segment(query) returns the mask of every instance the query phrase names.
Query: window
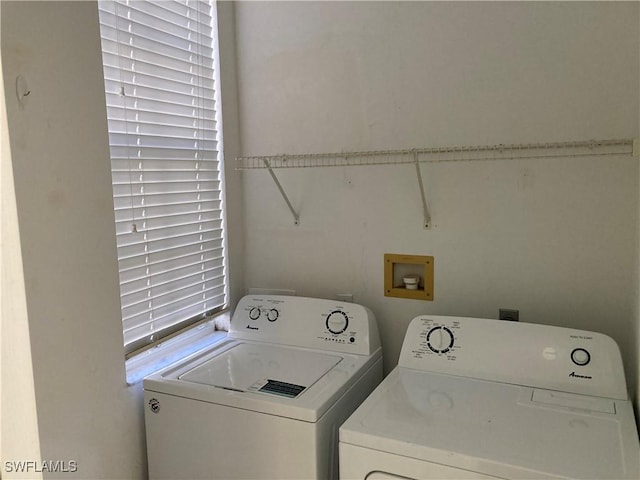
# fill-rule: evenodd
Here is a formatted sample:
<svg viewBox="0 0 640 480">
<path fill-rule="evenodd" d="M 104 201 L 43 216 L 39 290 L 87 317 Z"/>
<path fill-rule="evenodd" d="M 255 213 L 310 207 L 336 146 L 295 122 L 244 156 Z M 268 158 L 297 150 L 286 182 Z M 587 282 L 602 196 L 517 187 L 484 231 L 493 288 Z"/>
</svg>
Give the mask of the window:
<svg viewBox="0 0 640 480">
<path fill-rule="evenodd" d="M 113 1 L 99 0 L 99 8 L 108 121 L 125 350 L 128 354 L 224 309 L 227 299 L 222 185 L 216 86 L 216 60 L 217 38 L 215 19 L 215 4 L 206 0 L 119 0 Z"/>
</svg>

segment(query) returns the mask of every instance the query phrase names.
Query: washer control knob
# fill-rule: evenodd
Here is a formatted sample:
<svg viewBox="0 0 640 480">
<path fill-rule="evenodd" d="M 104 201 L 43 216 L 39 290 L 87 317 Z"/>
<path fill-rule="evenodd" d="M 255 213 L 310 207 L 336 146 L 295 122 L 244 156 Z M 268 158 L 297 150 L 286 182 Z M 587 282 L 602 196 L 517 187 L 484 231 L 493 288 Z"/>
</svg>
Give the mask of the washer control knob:
<svg viewBox="0 0 640 480">
<path fill-rule="evenodd" d="M 279 312 L 277 309 L 273 308 L 274 309 L 270 309 L 267 314 L 267 317 L 270 322 L 273 322 L 277 320 L 279 316 Z"/>
<path fill-rule="evenodd" d="M 260 316 L 261 312 L 260 308 L 256 307 L 252 307 L 249 312 L 249 318 L 252 320 L 257 320 Z"/>
<path fill-rule="evenodd" d="M 344 332 L 348 327 L 349 320 L 347 314 L 339 310 L 337 310 L 330 313 L 327 317 L 326 322 L 326 326 L 329 332 L 333 334 L 339 334 Z"/>
<path fill-rule="evenodd" d="M 576 365 L 581 366 L 585 366 L 590 362 L 591 358 L 589 353 L 586 349 L 582 348 L 575 348 L 571 353 L 571 359 Z"/>
<path fill-rule="evenodd" d="M 446 353 L 454 346 L 454 337 L 452 332 L 446 326 L 436 326 L 429 331 L 426 338 L 428 347 L 435 353 Z"/>
</svg>

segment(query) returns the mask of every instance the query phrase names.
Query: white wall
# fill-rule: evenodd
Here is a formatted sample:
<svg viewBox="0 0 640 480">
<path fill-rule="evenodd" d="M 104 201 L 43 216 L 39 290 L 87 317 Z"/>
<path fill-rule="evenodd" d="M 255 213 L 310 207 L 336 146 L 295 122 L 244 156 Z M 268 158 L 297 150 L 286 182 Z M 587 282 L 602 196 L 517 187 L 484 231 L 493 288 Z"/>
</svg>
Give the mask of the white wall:
<svg viewBox="0 0 640 480">
<path fill-rule="evenodd" d="M 98 20 L 96 2 L 2 2 L 2 56 L 6 104 L 21 248 L 40 448 L 43 459 L 77 461 L 79 476 L 86 478 L 141 478 L 146 470 L 142 422 L 142 406 L 135 389 L 126 387 L 120 312 L 116 249 Z M 31 92 L 24 109 L 18 105 L 15 93 L 15 80 L 18 75 L 25 76 Z M 8 460 L 31 460 L 27 458 L 4 458 Z M 3 324 L 12 322 L 12 318 L 3 318 Z M 29 376 L 27 370 L 14 373 Z"/>
<path fill-rule="evenodd" d="M 635 391 L 636 407 L 636 421 L 640 430 L 640 342 L 640 207 L 638 211 L 639 214 L 637 235 L 638 237 L 638 246 L 636 260 L 637 269 L 636 282 L 636 311 L 634 317 L 636 318 L 635 327 L 635 335 L 633 335 L 635 342 L 632 354 L 632 364 L 639 366 L 635 369 L 636 379 Z M 640 64 L 640 47 L 637 53 L 638 61 Z M 638 103 L 638 115 L 640 118 L 640 100 Z M 636 137 L 640 139 L 640 126 Z M 638 83 L 638 89 L 640 92 L 640 77 Z M 639 179 L 639 186 L 640 184 L 640 177 Z"/>
<path fill-rule="evenodd" d="M 1 220 L 0 225 L 0 464 L 5 466 L 5 461 L 21 459 L 41 460 L 36 410 L 32 363 L 29 336 L 29 327 L 18 225 L 17 210 L 13 180 L 13 173 L 6 111 L 3 101 L 0 110 L 0 216 Z M 4 98 L 4 84 L 0 81 L 0 98 Z M 34 479 L 42 477 L 34 472 L 30 477 Z M 0 61 L 0 78 L 2 78 L 2 65 Z"/>
<path fill-rule="evenodd" d="M 2 75 L 5 94 L 0 105 L 8 114 L 2 116 L 2 321 L 1 325 L 2 383 L 1 461 L 46 459 L 78 462 L 77 478 L 133 479 L 147 477 L 141 384 L 126 387 L 108 142 L 97 6 L 96 2 L 0 2 Z M 225 157 L 232 158 L 237 155 L 238 141 L 233 8 L 225 2 L 219 12 L 223 92 L 222 96 Z M 241 176 L 229 161 L 226 181 L 231 305 L 243 293 Z M 18 104 L 14 85 L 18 74 L 26 78 L 31 92 L 24 108 Z M 3 470 L 6 478 L 20 477 Z M 34 478 L 33 471 L 23 478 Z"/>
<path fill-rule="evenodd" d="M 353 292 L 355 301 L 371 306 L 379 319 L 387 371 L 395 365 L 406 326 L 414 315 L 428 313 L 497 317 L 499 307 L 519 308 L 521 321 L 590 329 L 611 335 L 621 346 L 632 391 L 639 376 L 634 332 L 637 327 L 638 161 L 630 158 L 583 158 L 429 164 L 422 168 L 433 221 L 433 229 L 423 230 L 420 199 L 413 167 L 363 167 L 277 171 L 302 221 L 297 227 L 265 170 L 244 173 L 246 286 L 295 288 L 302 295 L 333 297 L 337 292 Z M 236 5 L 242 155 L 249 155 L 560 141 L 636 137 L 639 130 L 639 7 L 637 3 L 463 2 L 242 2 Z M 435 302 L 383 297 L 383 253 L 435 255 Z"/>
<path fill-rule="evenodd" d="M 434 227 L 422 230 L 419 194 L 411 166 L 289 171 L 280 176 L 303 220 L 296 228 L 266 172 L 245 172 L 243 195 L 239 172 L 227 168 L 232 295 L 249 286 L 290 287 L 306 295 L 328 296 L 347 291 L 376 311 L 381 327 L 388 370 L 395 364 L 406 325 L 413 316 L 424 312 L 495 316 L 499 307 L 520 308 L 521 320 L 587 328 L 611 334 L 622 346 L 629 377 L 637 378 L 638 311 L 638 239 L 638 168 L 635 160 L 599 159 L 428 165 L 423 168 Z M 633 3 L 589 4 L 546 4 L 251 3 L 236 3 L 241 129 L 236 131 L 233 11 L 223 2 L 221 18 L 226 158 L 233 158 L 241 139 L 244 154 L 258 154 L 545 141 L 638 136 L 638 5 Z M 88 478 L 144 478 L 146 472 L 140 387 L 125 387 L 107 145 L 95 2 L 0 2 L 3 80 L 8 122 L 2 121 L 2 413 L 1 460 L 15 454 L 78 461 L 81 476 Z M 382 294 L 382 255 L 386 252 L 435 255 L 436 263 L 435 302 L 384 298 Z M 25 110 L 19 109 L 14 92 L 16 75 L 26 76 L 32 92 Z M 17 417 L 28 427 L 24 450 L 16 442 Z M 242 237 L 242 201 L 248 212 Z M 6 246 L 19 240 L 22 252 Z"/>
<path fill-rule="evenodd" d="M 242 175 L 235 167 L 234 160 L 239 154 L 240 135 L 239 129 L 236 69 L 235 20 L 233 2 L 219 1 L 217 11 L 220 64 L 220 69 L 222 125 L 224 135 L 225 201 L 226 224 L 227 230 L 227 254 L 229 274 L 229 289 L 230 303 L 233 307 L 244 294 L 244 249 Z"/>
</svg>

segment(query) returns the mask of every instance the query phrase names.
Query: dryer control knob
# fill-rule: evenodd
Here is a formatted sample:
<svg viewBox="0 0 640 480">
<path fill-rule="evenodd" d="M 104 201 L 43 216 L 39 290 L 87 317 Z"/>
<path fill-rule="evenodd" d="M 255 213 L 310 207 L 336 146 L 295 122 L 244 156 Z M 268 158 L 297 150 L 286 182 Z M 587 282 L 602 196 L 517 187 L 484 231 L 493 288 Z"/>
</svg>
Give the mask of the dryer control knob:
<svg viewBox="0 0 640 480">
<path fill-rule="evenodd" d="M 347 314 L 339 310 L 331 312 L 327 317 L 326 326 L 329 332 L 333 334 L 339 334 L 344 332 L 348 327 L 348 323 L 349 323 Z"/>
<path fill-rule="evenodd" d="M 267 317 L 270 322 L 273 322 L 277 320 L 279 316 L 279 311 L 276 309 L 270 309 L 267 314 Z"/>
<path fill-rule="evenodd" d="M 251 320 L 255 320 L 259 318 L 261 313 L 261 312 L 260 308 L 256 307 L 252 307 L 249 312 L 249 317 Z"/>
<path fill-rule="evenodd" d="M 450 329 L 444 326 L 436 326 L 429 331 L 426 338 L 429 349 L 436 353 L 446 353 L 454 346 L 454 336 Z"/>
</svg>

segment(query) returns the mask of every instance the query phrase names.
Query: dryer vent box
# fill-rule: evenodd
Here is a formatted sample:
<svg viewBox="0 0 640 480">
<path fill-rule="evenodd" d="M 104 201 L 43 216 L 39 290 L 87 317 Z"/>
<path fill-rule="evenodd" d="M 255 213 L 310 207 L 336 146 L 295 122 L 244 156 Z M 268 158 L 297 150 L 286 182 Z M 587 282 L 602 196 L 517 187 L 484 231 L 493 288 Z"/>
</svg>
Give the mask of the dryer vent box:
<svg viewBox="0 0 640 480">
<path fill-rule="evenodd" d="M 397 254 L 388 254 L 384 254 L 384 282 L 385 296 L 433 301 L 434 292 L 434 256 L 428 256 Z"/>
</svg>

